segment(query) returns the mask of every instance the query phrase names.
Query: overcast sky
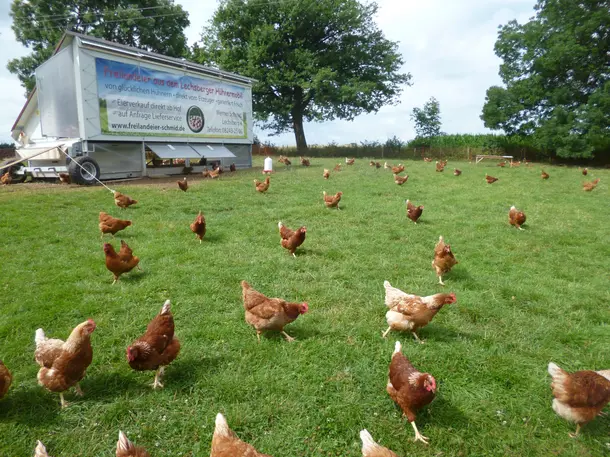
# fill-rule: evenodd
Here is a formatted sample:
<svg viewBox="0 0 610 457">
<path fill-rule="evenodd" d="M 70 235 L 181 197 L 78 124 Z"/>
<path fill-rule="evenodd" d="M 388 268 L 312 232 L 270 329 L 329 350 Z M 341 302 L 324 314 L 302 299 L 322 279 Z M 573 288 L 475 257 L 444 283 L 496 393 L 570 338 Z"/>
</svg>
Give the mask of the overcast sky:
<svg viewBox="0 0 610 457">
<path fill-rule="evenodd" d="M 399 105 L 385 107 L 375 114 L 362 115 L 350 122 L 340 121 L 306 124 L 305 133 L 309 144 L 326 144 L 332 141 L 342 144 L 370 140 L 384 140 L 395 135 L 404 140 L 412 139 L 415 134 L 409 115 L 413 107 L 423 105 L 432 95 L 440 102 L 442 121 L 442 130 L 448 133 L 477 133 L 486 131 L 479 117 L 487 88 L 492 85 L 501 83 L 498 73 L 500 61 L 493 52 L 498 26 L 514 19 L 525 23 L 533 14 L 534 0 L 377 0 L 380 7 L 376 21 L 389 40 L 397 41 L 405 62 L 403 71 L 413 74 L 413 86 L 405 88 Z M 9 0 L 3 0 L 0 4 L 0 85 L 0 141 L 11 141 L 10 130 L 25 101 L 24 91 L 17 78 L 5 69 L 9 59 L 26 55 L 29 51 L 15 40 L 9 15 Z M 199 40 L 202 27 L 207 23 L 216 7 L 217 2 L 209 0 L 175 0 L 189 12 L 190 26 L 186 31 L 190 45 Z M 286 133 L 269 139 L 277 145 L 295 145 L 294 134 Z M 265 132 L 254 130 L 262 140 L 267 139 Z"/>
</svg>

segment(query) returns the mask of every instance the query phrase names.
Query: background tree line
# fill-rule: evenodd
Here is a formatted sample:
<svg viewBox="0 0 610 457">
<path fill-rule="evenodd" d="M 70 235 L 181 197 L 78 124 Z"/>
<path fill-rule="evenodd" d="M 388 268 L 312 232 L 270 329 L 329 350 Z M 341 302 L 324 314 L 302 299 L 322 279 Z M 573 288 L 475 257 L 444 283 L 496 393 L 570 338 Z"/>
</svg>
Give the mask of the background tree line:
<svg viewBox="0 0 610 457">
<path fill-rule="evenodd" d="M 199 43 L 189 48 L 183 31 L 189 24 L 188 13 L 171 0 L 56 0 L 13 0 L 11 6 L 12 28 L 18 41 L 33 51 L 29 55 L 9 62 L 8 69 L 18 76 L 27 93 L 34 89 L 34 69 L 49 58 L 65 30 L 83 33 L 175 57 L 182 57 L 254 78 L 258 81 L 253 88 L 253 106 L 255 118 L 263 128 L 276 134 L 292 130 L 299 154 L 308 151 L 304 122 L 319 122 L 340 119 L 350 120 L 361 114 L 375 112 L 385 105 L 398 103 L 401 92 L 411 84 L 411 74 L 402 71 L 404 62 L 396 43 L 386 39 L 373 20 L 379 6 L 374 2 L 361 3 L 357 0 L 289 0 L 278 2 L 263 0 L 221 0 Z M 481 117 L 486 127 L 503 132 L 504 144 L 525 145 L 548 157 L 610 159 L 610 1 L 539 0 L 535 7 L 535 16 L 525 25 L 512 21 L 500 28 L 494 52 L 504 61 L 499 68 L 504 86 L 493 86 L 488 89 Z M 442 142 L 440 103 L 432 97 L 422 108 L 414 108 L 411 117 L 417 132 L 416 144 L 429 147 Z"/>
</svg>

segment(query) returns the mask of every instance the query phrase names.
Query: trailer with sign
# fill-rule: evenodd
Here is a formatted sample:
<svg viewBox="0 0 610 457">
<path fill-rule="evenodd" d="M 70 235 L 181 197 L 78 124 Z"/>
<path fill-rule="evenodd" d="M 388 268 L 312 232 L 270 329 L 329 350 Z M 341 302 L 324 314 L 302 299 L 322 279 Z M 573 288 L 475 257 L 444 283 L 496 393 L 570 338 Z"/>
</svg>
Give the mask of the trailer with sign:
<svg viewBox="0 0 610 457">
<path fill-rule="evenodd" d="M 237 168 L 251 167 L 252 125 L 252 79 L 179 59 L 172 58 L 72 32 L 66 32 L 52 57 L 36 69 L 36 88 L 30 96 L 12 128 L 12 136 L 19 145 L 13 170 L 17 174 L 29 174 L 36 178 L 56 178 L 60 172 L 70 173 L 75 182 L 86 184 L 100 180 L 173 174 L 200 170 L 211 165 L 229 166 L 234 163 Z"/>
</svg>

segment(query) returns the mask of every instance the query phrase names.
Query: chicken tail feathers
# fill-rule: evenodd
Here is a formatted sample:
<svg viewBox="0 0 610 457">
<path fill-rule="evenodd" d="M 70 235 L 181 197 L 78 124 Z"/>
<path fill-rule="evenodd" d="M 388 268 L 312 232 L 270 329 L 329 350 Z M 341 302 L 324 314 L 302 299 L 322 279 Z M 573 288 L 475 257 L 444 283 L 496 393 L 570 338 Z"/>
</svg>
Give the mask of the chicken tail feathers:
<svg viewBox="0 0 610 457">
<path fill-rule="evenodd" d="M 121 451 L 126 452 L 127 452 L 133 449 L 134 445 L 133 444 L 126 436 L 122 431 L 119 431 L 119 438 L 117 442 L 117 453 Z"/>
<path fill-rule="evenodd" d="M 218 413 L 215 420 L 215 428 L 214 433 L 215 435 L 228 437 L 232 436 L 231 431 L 229 427 L 225 417 L 220 413 Z"/>
<path fill-rule="evenodd" d="M 376 450 L 379 446 L 373 439 L 370 433 L 366 429 L 360 430 L 360 436 L 362 443 L 362 454 L 366 456 L 370 453 Z"/>
<path fill-rule="evenodd" d="M 168 314 L 170 311 L 171 313 L 171 303 L 169 299 L 167 300 L 166 300 L 161 310 L 160 314 Z"/>
<path fill-rule="evenodd" d="M 34 457 L 49 457 L 47 453 L 46 449 L 42 442 L 38 440 L 37 443 L 37 447 L 36 445 Z"/>
<path fill-rule="evenodd" d="M 402 347 L 400 341 L 396 341 L 395 345 L 395 349 L 394 350 L 393 355 L 396 354 L 401 353 L 401 349 Z"/>
<path fill-rule="evenodd" d="M 37 346 L 42 343 L 47 339 L 44 332 L 42 328 L 40 328 L 36 330 L 35 335 L 35 342 Z"/>
<path fill-rule="evenodd" d="M 548 373 L 554 378 L 563 374 L 563 371 L 559 366 L 552 362 L 551 361 L 548 365 Z"/>
<path fill-rule="evenodd" d="M 409 295 L 401 290 L 394 287 L 392 287 L 388 280 L 384 281 L 385 297 L 385 305 L 390 308 L 396 305 L 397 301 L 408 296 Z"/>
</svg>

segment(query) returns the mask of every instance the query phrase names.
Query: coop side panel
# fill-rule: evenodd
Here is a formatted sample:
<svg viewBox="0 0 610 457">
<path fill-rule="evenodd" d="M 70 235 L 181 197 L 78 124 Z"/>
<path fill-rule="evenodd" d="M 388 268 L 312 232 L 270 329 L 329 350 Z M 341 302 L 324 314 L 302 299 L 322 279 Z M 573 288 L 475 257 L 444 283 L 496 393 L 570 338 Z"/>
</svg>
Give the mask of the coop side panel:
<svg viewBox="0 0 610 457">
<path fill-rule="evenodd" d="M 75 71 L 72 50 L 68 47 L 59 52 L 36 69 L 36 81 L 41 130 L 42 136 L 51 137 L 79 137 L 77 102 L 75 84 Z"/>
<path fill-rule="evenodd" d="M 236 157 L 231 159 L 227 158 L 222 159 L 223 166 L 228 166 L 234 162 L 237 168 L 252 168 L 252 162 L 251 145 L 239 144 L 225 144 L 224 146 L 232 152 Z"/>
</svg>

